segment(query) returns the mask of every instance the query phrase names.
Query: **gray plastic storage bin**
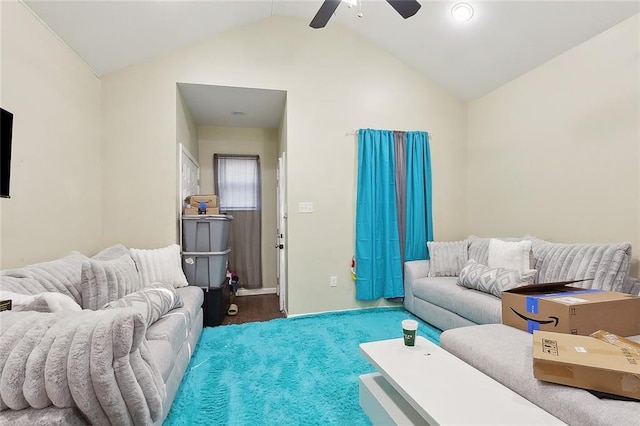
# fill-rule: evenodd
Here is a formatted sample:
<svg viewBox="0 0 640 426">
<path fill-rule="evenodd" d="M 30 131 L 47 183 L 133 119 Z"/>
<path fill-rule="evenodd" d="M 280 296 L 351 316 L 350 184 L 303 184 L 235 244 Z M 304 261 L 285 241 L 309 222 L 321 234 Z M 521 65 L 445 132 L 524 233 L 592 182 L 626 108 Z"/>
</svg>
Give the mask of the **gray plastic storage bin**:
<svg viewBox="0 0 640 426">
<path fill-rule="evenodd" d="M 232 249 L 228 249 L 220 252 L 184 252 L 182 255 L 182 264 L 185 275 L 189 284 L 207 289 L 216 288 L 220 288 L 226 279 L 226 274 L 227 258 Z"/>
<path fill-rule="evenodd" d="M 183 233 L 183 243 L 182 247 L 184 252 L 204 252 L 208 253 L 226 250 L 229 246 L 228 241 L 231 221 L 233 220 L 233 216 L 221 215 L 190 215 L 182 217 Z"/>
</svg>

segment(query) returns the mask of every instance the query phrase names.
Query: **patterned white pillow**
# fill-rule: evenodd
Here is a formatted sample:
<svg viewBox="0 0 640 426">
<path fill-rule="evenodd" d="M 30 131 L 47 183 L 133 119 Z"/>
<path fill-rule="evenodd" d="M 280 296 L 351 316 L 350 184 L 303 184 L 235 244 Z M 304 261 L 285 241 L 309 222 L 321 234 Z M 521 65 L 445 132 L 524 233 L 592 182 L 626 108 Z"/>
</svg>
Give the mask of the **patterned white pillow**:
<svg viewBox="0 0 640 426">
<path fill-rule="evenodd" d="M 130 248 L 131 255 L 137 266 L 139 275 L 144 287 L 156 282 L 163 282 L 171 284 L 176 288 L 188 286 L 187 280 L 182 269 L 181 263 L 180 246 L 175 244 L 163 248 L 147 250 Z"/>
<path fill-rule="evenodd" d="M 133 293 L 128 294 L 121 298 L 105 304 L 101 309 L 109 309 L 127 307 L 132 307 L 142 314 L 145 319 L 148 326 L 152 324 L 165 314 L 172 310 L 183 306 L 183 301 L 179 294 L 178 295 L 171 284 L 158 282 L 150 285 Z"/>
<path fill-rule="evenodd" d="M 526 285 L 533 284 L 535 278 L 536 270 L 533 269 L 522 272 L 516 270 L 503 268 L 493 268 L 480 264 L 471 258 L 459 274 L 457 285 L 491 294 L 497 297 L 502 297 L 502 292 Z"/>
<path fill-rule="evenodd" d="M 427 244 L 429 255 L 429 268 L 428 277 L 454 277 L 458 275 L 468 260 L 468 240 L 462 240 L 463 241 L 439 242 L 429 241 Z"/>
<path fill-rule="evenodd" d="M 518 241 L 505 241 L 493 238 L 489 242 L 488 257 L 488 261 L 487 265 L 492 268 L 504 268 L 516 270 L 522 272 L 530 270 L 531 241 L 526 240 Z"/>
</svg>

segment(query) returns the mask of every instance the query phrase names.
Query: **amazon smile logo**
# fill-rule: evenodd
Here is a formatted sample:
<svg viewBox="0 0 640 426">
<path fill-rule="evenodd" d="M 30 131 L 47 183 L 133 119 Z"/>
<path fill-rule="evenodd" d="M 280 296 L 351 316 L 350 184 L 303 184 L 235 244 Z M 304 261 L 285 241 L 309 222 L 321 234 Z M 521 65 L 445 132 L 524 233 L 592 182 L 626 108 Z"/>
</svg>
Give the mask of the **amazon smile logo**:
<svg viewBox="0 0 640 426">
<path fill-rule="evenodd" d="M 553 323 L 555 328 L 558 324 L 559 320 L 559 318 L 555 316 L 549 316 L 550 320 L 540 320 L 532 318 L 530 318 L 526 316 L 521 314 L 512 308 L 510 308 L 517 316 L 525 320 L 526 321 L 531 321 L 540 324 L 549 324 Z"/>
</svg>

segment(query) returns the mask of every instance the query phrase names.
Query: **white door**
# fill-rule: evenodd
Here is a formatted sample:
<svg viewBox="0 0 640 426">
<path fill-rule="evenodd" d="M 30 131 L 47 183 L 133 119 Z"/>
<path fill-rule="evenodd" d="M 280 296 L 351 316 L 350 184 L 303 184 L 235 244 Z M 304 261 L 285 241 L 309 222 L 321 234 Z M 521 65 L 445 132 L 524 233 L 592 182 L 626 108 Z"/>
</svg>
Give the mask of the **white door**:
<svg viewBox="0 0 640 426">
<path fill-rule="evenodd" d="M 199 193 L 199 164 L 182 143 L 179 143 L 179 167 L 180 173 L 178 193 L 178 210 L 179 208 L 178 218 L 180 218 L 184 207 L 184 201 L 187 196 Z M 179 241 L 182 242 L 182 224 L 180 219 L 179 231 Z"/>
<path fill-rule="evenodd" d="M 287 263 L 286 250 L 287 211 L 286 204 L 286 169 L 285 154 L 283 151 L 282 156 L 278 158 L 277 175 L 277 214 L 278 220 L 276 246 L 278 251 L 277 270 L 277 292 L 279 296 L 280 311 L 287 313 L 287 302 L 286 267 Z"/>
<path fill-rule="evenodd" d="M 198 163 L 184 146 L 185 145 L 180 144 L 181 150 L 180 168 L 181 172 L 181 185 L 180 192 L 182 203 L 188 195 L 199 194 L 199 165 Z"/>
</svg>

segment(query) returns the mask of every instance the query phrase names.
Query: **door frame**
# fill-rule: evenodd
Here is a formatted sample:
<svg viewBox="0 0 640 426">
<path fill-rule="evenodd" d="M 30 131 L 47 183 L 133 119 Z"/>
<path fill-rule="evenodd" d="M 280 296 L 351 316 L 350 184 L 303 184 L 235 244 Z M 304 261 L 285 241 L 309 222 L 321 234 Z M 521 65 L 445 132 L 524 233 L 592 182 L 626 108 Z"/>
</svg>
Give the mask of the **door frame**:
<svg viewBox="0 0 640 426">
<path fill-rule="evenodd" d="M 286 181 L 286 152 L 282 152 L 278 159 L 276 176 L 277 182 L 277 228 L 276 249 L 278 250 L 277 263 L 277 293 L 279 297 L 279 301 L 280 311 L 287 315 L 288 306 L 287 269 L 287 212 Z"/>
</svg>

